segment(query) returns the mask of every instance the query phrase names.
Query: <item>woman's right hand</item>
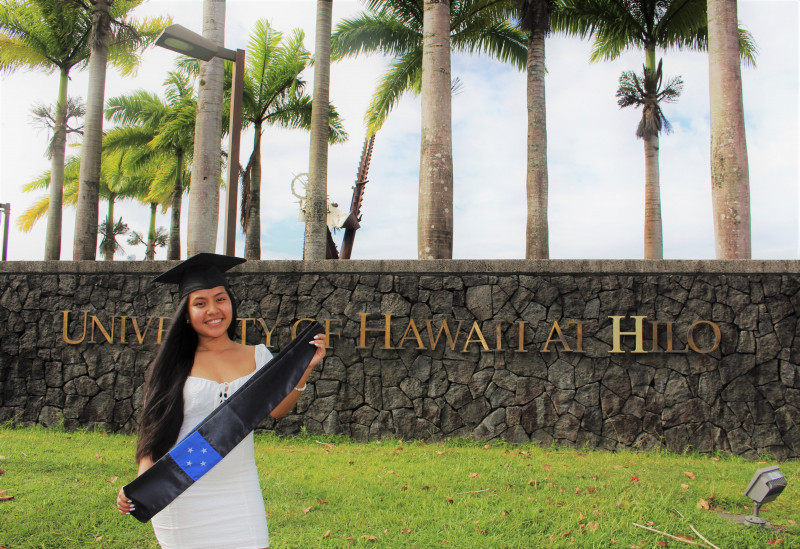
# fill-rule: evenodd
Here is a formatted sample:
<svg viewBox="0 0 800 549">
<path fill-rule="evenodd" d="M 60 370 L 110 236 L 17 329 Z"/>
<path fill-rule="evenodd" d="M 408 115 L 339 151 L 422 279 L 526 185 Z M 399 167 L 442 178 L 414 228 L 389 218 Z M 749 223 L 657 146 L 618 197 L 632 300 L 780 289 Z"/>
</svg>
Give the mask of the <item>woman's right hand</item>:
<svg viewBox="0 0 800 549">
<path fill-rule="evenodd" d="M 117 497 L 116 504 L 118 511 L 122 514 L 128 515 L 135 510 L 135 506 L 131 500 L 127 498 L 122 487 L 119 492 Z"/>
</svg>

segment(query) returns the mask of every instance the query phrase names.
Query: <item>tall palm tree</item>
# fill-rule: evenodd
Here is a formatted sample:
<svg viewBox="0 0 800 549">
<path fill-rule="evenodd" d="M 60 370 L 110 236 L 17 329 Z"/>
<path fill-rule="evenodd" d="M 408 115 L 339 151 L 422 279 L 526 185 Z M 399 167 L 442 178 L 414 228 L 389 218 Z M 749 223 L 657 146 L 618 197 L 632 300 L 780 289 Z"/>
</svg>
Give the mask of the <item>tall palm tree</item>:
<svg viewBox="0 0 800 549">
<path fill-rule="evenodd" d="M 516 0 L 520 26 L 528 35 L 527 84 L 527 109 L 528 121 L 527 144 L 527 172 L 526 183 L 527 205 L 526 240 L 526 259 L 549 259 L 548 186 L 545 76 L 545 38 L 550 31 L 550 13 L 554 6 L 556 0 Z"/>
<path fill-rule="evenodd" d="M 559 9 L 554 12 L 551 19 L 552 28 L 574 35 L 594 38 L 590 61 L 617 59 L 626 49 L 645 50 L 645 71 L 656 72 L 656 49 L 704 50 L 708 43 L 706 8 L 706 0 L 559 0 Z M 656 214 L 654 206 L 645 210 L 645 235 L 658 235 L 657 241 L 662 241 L 660 225 L 660 205 Z M 739 29 L 739 51 L 743 58 L 752 62 L 754 53 L 752 38 L 746 31 Z M 661 246 L 645 245 L 645 258 L 663 257 Z M 655 189 L 646 189 L 645 196 L 653 196 Z"/>
<path fill-rule="evenodd" d="M 303 257 L 307 260 L 326 259 L 327 199 L 328 131 L 329 125 L 329 96 L 331 52 L 332 0 L 317 0 L 314 83 L 312 109 L 309 161 L 309 177 L 305 215 L 306 216 Z"/>
<path fill-rule="evenodd" d="M 451 100 L 450 25 L 450 0 L 425 0 L 423 14 L 423 33 L 421 87 L 422 105 L 421 114 L 422 120 L 418 220 L 418 259 L 452 259 L 453 213 L 452 115 Z"/>
<path fill-rule="evenodd" d="M 59 71 L 59 88 L 56 105 L 54 135 L 50 148 L 51 158 L 48 217 L 44 257 L 47 261 L 60 259 L 62 190 L 64 179 L 66 132 L 67 86 L 71 69 L 85 67 L 89 57 L 89 37 L 91 30 L 91 20 L 86 13 L 58 0 L 3 0 L 0 4 L 0 71 L 11 71 L 25 69 L 47 72 Z"/>
<path fill-rule="evenodd" d="M 671 131 L 671 127 L 661 108 L 661 103 L 676 101 L 682 89 L 683 81 L 678 77 L 671 78 L 662 88 L 662 64 L 660 60 L 657 68 L 654 72 L 645 67 L 641 77 L 630 71 L 624 71 L 620 78 L 620 86 L 617 93 L 618 103 L 621 108 L 633 106 L 642 108 L 642 116 L 635 135 L 644 141 L 645 159 L 645 219 L 650 221 L 645 226 L 644 244 L 645 248 L 645 259 L 663 259 L 663 245 L 660 194 L 659 169 L 659 135 L 662 131 L 667 134 Z"/>
<path fill-rule="evenodd" d="M 250 259 L 260 259 L 260 203 L 261 165 L 261 139 L 266 125 L 309 130 L 312 124 L 312 98 L 304 93 L 305 83 L 300 74 L 310 65 L 310 53 L 303 47 L 304 33 L 297 29 L 285 40 L 283 34 L 271 28 L 267 20 L 258 20 L 254 28 L 248 46 L 247 65 L 244 77 L 243 122 L 245 126 L 252 125 L 254 129 L 253 149 L 243 178 L 241 218 L 242 227 L 246 235 L 245 258 Z M 340 118 L 332 105 L 329 105 L 329 126 L 327 132 L 327 143 L 343 142 L 347 137 Z"/>
<path fill-rule="evenodd" d="M 738 52 L 739 30 L 737 20 L 737 0 L 708 0 L 709 69 L 711 126 L 711 175 L 715 238 L 717 259 L 751 259 L 749 174 L 744 121 L 741 74 Z"/>
<path fill-rule="evenodd" d="M 182 195 L 188 187 L 187 175 L 194 143 L 196 103 L 192 78 L 187 73 L 169 72 L 165 83 L 166 102 L 152 93 L 142 90 L 109 99 L 105 117 L 121 125 L 108 132 L 104 139 L 104 146 L 110 149 L 136 149 L 129 162 L 132 167 L 150 164 L 157 166 L 157 177 L 152 185 L 152 192 L 159 203 L 169 201 L 171 212 L 171 223 L 169 235 L 168 260 L 180 259 L 180 224 Z"/>
<path fill-rule="evenodd" d="M 423 93 L 423 134 L 421 151 L 420 194 L 418 224 L 418 258 L 439 258 L 452 257 L 452 161 L 450 129 L 448 120 L 437 121 L 437 117 L 449 118 L 451 81 L 449 60 L 450 52 L 487 54 L 503 62 L 511 62 L 521 70 L 525 69 L 527 58 L 527 37 L 510 22 L 508 2 L 495 0 L 455 0 L 444 2 L 429 0 L 367 0 L 367 12 L 339 24 L 333 38 L 332 50 L 334 59 L 372 53 L 384 53 L 393 57 L 388 70 L 382 77 L 365 116 L 369 135 L 380 129 L 390 111 L 405 92 Z M 423 76 L 423 63 L 431 69 Z"/>
<path fill-rule="evenodd" d="M 96 259 L 99 187 L 105 82 L 107 63 L 110 54 L 113 61 L 122 62 L 123 73 L 131 74 L 138 60 L 134 52 L 153 42 L 164 28 L 172 22 L 168 19 L 158 19 L 137 23 L 128 17 L 130 11 L 144 0 L 73 0 L 77 4 L 90 13 L 92 22 L 90 39 L 89 80 L 87 100 L 87 112 L 81 156 L 82 160 L 79 193 L 74 236 L 73 255 L 75 259 Z"/>
<path fill-rule="evenodd" d="M 222 128 L 221 115 L 223 96 L 224 66 L 222 58 L 215 57 L 207 62 L 202 62 L 199 77 L 200 82 L 193 154 L 193 166 L 191 175 L 188 228 L 188 256 L 203 252 L 215 252 L 219 217 L 219 193 L 221 177 L 220 157 Z M 203 0 L 203 37 L 221 46 L 224 44 L 224 29 L 226 5 L 225 0 Z"/>
</svg>

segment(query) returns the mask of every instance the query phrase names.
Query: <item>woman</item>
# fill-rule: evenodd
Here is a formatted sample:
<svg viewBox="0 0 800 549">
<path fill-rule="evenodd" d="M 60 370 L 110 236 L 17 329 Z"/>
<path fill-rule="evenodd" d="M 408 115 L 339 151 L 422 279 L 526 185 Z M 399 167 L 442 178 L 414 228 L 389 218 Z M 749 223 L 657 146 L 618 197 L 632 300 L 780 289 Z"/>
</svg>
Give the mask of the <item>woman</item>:
<svg viewBox="0 0 800 549">
<path fill-rule="evenodd" d="M 223 273 L 244 259 L 212 254 L 198 254 L 154 280 L 158 282 L 178 283 L 181 300 L 145 385 L 137 455 L 139 476 L 148 469 L 218 406 L 228 398 L 272 357 L 265 345 L 249 346 L 234 342 L 236 304 Z M 215 547 L 260 549 L 268 547 L 268 533 L 263 499 L 254 458 L 253 437 L 252 432 L 217 464 L 152 519 L 156 537 L 163 548 L 190 548 Z M 289 412 L 298 399 L 312 370 L 325 356 L 325 337 L 318 334 L 310 343 L 316 347 L 316 351 L 296 387 L 269 414 L 278 419 Z M 121 489 L 116 502 L 120 513 L 129 514 L 134 508 Z"/>
</svg>

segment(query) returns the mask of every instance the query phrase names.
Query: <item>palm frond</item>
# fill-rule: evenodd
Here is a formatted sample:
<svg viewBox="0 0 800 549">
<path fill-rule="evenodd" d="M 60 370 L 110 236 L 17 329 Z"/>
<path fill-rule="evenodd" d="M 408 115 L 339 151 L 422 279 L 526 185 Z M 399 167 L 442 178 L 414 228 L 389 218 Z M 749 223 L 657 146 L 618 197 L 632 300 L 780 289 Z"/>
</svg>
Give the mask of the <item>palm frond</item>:
<svg viewBox="0 0 800 549">
<path fill-rule="evenodd" d="M 744 65 L 752 67 L 756 67 L 756 63 L 755 58 L 758 52 L 758 47 L 752 34 L 747 30 L 741 27 L 739 29 L 739 44 L 740 58 Z"/>
<path fill-rule="evenodd" d="M 422 39 L 422 29 L 408 27 L 400 21 L 377 15 L 367 14 L 362 14 L 355 18 L 341 20 L 331 38 L 331 59 L 335 61 L 347 57 L 354 57 L 364 54 L 373 54 L 378 53 L 396 57 L 405 55 L 420 46 Z"/>
<path fill-rule="evenodd" d="M 525 70 L 527 66 L 527 38 L 524 32 L 517 28 L 508 21 L 504 21 L 480 28 L 469 26 L 462 31 L 451 35 L 451 46 L 454 51 L 464 53 L 488 55 L 501 62 L 512 64 L 520 70 Z"/>
<path fill-rule="evenodd" d="M 171 17 L 160 17 L 156 18 L 148 18 L 138 21 L 134 19 L 116 18 L 112 27 L 112 33 L 110 37 L 108 53 L 108 60 L 111 65 L 118 69 L 123 76 L 131 76 L 135 75 L 140 60 L 139 53 L 146 48 L 154 44 L 159 34 L 172 23 Z M 128 6 L 128 10 L 133 8 Z M 113 3 L 117 4 L 119 0 Z"/>
<path fill-rule="evenodd" d="M 365 3 L 368 10 L 380 15 L 400 22 L 407 26 L 414 27 L 418 27 L 421 31 L 423 20 L 423 3 L 418 0 L 367 0 Z"/>
<path fill-rule="evenodd" d="M 624 71 L 619 80 L 619 87 L 616 94 L 620 108 L 625 108 L 631 106 L 642 109 L 642 117 L 637 128 L 636 136 L 643 139 L 663 133 L 670 133 L 672 128 L 665 116 L 661 107 L 661 102 L 675 102 L 682 91 L 683 83 L 681 77 L 673 77 L 662 87 L 663 76 L 662 67 L 662 61 L 659 61 L 657 68 L 653 70 L 643 66 L 643 75 L 638 75 L 632 71 Z"/>
<path fill-rule="evenodd" d="M 418 92 L 421 84 L 422 62 L 422 52 L 420 48 L 408 54 L 396 59 L 391 63 L 388 71 L 383 75 L 368 107 L 365 119 L 369 135 L 378 131 L 384 123 L 389 113 L 397 103 L 402 95 L 407 91 Z"/>
</svg>

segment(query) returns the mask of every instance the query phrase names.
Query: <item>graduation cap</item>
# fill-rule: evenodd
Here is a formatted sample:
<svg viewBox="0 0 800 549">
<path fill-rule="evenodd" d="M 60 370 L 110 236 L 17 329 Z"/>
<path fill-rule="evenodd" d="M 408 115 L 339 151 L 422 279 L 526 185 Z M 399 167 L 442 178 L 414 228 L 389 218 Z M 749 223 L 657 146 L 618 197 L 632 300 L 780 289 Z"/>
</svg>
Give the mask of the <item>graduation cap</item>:
<svg viewBox="0 0 800 549">
<path fill-rule="evenodd" d="M 229 286 L 224 273 L 233 267 L 247 261 L 243 258 L 209 253 L 198 253 L 180 264 L 155 278 L 154 282 L 178 284 L 181 299 L 193 291 L 213 288 L 219 286 Z"/>
</svg>

